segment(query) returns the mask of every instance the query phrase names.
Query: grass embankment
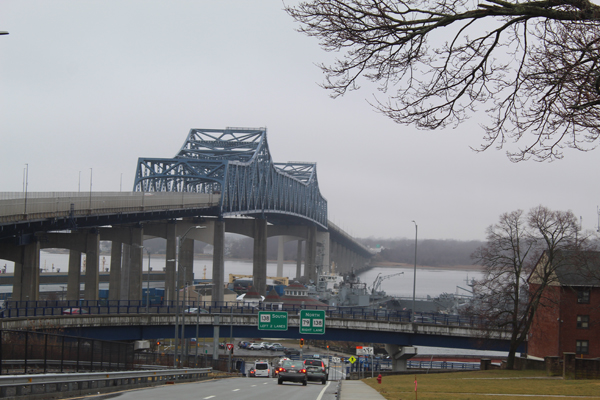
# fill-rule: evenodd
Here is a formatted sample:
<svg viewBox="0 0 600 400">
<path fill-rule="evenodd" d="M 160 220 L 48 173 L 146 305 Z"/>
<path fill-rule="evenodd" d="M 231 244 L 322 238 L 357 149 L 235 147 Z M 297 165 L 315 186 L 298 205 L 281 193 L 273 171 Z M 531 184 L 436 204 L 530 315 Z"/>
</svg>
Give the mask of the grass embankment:
<svg viewBox="0 0 600 400">
<path fill-rule="evenodd" d="M 578 398 L 582 396 L 600 399 L 600 380 L 564 380 L 560 378 L 548 378 L 544 371 L 503 371 L 482 371 L 416 375 L 418 386 L 418 400 L 477 400 L 498 398 L 504 400 L 522 400 L 526 398 L 537 398 L 541 399 L 558 397 L 563 399 Z M 380 392 L 387 400 L 406 400 L 415 399 L 415 375 L 383 376 L 383 384 L 378 384 L 376 379 L 367 379 L 363 381 Z"/>
</svg>

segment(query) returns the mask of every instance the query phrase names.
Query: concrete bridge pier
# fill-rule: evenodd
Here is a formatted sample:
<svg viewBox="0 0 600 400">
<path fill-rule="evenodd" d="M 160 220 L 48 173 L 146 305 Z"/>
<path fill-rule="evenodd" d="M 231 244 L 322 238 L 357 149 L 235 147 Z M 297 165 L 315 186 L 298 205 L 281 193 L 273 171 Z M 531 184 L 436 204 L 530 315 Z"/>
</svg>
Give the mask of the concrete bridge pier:
<svg viewBox="0 0 600 400">
<path fill-rule="evenodd" d="M 177 241 L 177 237 L 176 233 L 177 225 L 175 221 L 168 221 L 166 229 L 166 250 L 165 273 L 165 300 L 170 301 L 174 301 L 176 298 L 175 292 L 176 288 L 176 265 Z"/>
<path fill-rule="evenodd" d="M 407 371 L 407 360 L 417 355 L 417 348 L 412 346 L 403 346 L 392 344 L 385 344 L 385 348 L 390 357 L 392 361 L 392 371 Z"/>
<path fill-rule="evenodd" d="M 261 295 L 266 295 L 267 258 L 267 220 L 263 218 L 258 218 L 254 220 L 254 230 L 253 235 L 254 239 L 253 270 L 253 282 L 254 290 Z"/>
<path fill-rule="evenodd" d="M 129 246 L 130 263 L 127 269 L 122 269 L 122 274 L 128 274 L 128 300 L 142 300 L 142 282 L 143 243 L 143 228 L 139 227 L 131 227 L 131 246 Z"/>
<path fill-rule="evenodd" d="M 298 239 L 297 254 L 296 275 L 296 279 L 299 279 L 302 275 L 302 253 L 303 241 Z"/>
<path fill-rule="evenodd" d="M 17 261 L 15 261 L 14 271 L 13 292 L 12 299 L 20 301 L 35 301 L 39 299 L 39 257 L 40 245 L 37 240 L 24 246 L 19 246 L 20 254 Z"/>
<path fill-rule="evenodd" d="M 180 289 L 184 287 L 193 283 L 193 270 L 194 252 L 194 248 L 195 240 L 187 237 L 182 241 L 180 241 L 179 258 L 179 267 L 180 269 L 178 287 Z M 181 300 L 188 300 L 180 297 Z"/>
<path fill-rule="evenodd" d="M 66 300 L 79 300 L 80 294 L 81 263 L 81 252 L 76 250 L 70 250 L 69 253 L 68 270 L 67 281 Z"/>
<path fill-rule="evenodd" d="M 316 264 L 317 236 L 317 230 L 316 226 L 309 226 L 307 230 L 307 237 L 305 251 L 305 267 L 304 274 L 307 279 L 316 282 L 317 278 Z"/>
<path fill-rule="evenodd" d="M 225 247 L 224 243 L 225 237 L 225 222 L 221 220 L 217 220 L 214 224 L 213 235 L 214 235 L 213 246 L 214 247 L 213 254 L 213 270 L 212 274 L 213 278 L 212 299 L 214 301 L 224 301 L 224 283 L 225 279 L 224 274 L 224 251 Z"/>
<path fill-rule="evenodd" d="M 109 300 L 120 300 L 121 296 L 121 271 L 122 249 L 122 243 L 120 242 L 113 241 L 111 247 L 111 258 L 109 278 Z"/>
<path fill-rule="evenodd" d="M 97 231 L 91 231 L 87 233 L 86 240 L 86 271 L 84 281 L 84 299 L 89 300 L 95 300 L 99 299 L 99 235 Z"/>
<path fill-rule="evenodd" d="M 279 277 L 283 276 L 283 272 L 284 252 L 284 248 L 285 240 L 284 236 L 279 236 L 278 239 L 278 244 L 277 263 L 277 267 L 276 276 Z"/>
</svg>

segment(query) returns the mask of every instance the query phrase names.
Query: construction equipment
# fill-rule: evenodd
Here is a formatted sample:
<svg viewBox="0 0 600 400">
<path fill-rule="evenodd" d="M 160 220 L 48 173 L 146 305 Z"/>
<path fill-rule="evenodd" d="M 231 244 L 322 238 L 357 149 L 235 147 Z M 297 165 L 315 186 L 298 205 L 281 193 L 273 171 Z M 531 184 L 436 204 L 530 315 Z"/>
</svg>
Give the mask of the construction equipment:
<svg viewBox="0 0 600 400">
<path fill-rule="evenodd" d="M 398 275 L 404 274 L 404 272 L 400 272 L 398 273 L 382 276 L 381 277 L 381 273 L 378 274 L 373 284 L 372 290 L 372 294 L 376 293 L 376 292 L 380 291 L 382 281 Z"/>
</svg>

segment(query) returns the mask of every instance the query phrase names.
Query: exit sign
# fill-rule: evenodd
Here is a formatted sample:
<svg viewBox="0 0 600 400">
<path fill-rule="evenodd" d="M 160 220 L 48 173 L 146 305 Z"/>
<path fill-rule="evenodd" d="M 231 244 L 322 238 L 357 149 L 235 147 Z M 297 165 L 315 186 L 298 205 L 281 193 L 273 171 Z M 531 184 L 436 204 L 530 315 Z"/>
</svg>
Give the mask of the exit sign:
<svg viewBox="0 0 600 400">
<path fill-rule="evenodd" d="M 258 330 L 265 330 L 288 331 L 288 313 L 281 311 L 260 311 L 258 318 Z"/>
</svg>

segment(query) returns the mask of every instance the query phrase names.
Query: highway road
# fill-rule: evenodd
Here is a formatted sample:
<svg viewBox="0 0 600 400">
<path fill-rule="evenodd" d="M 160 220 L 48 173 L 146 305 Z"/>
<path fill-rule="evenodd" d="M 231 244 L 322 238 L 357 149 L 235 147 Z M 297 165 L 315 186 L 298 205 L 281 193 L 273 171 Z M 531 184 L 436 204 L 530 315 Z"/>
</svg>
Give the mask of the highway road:
<svg viewBox="0 0 600 400">
<path fill-rule="evenodd" d="M 105 399 L 128 400 L 154 400 L 177 399 L 214 400 L 262 400 L 266 399 L 299 400 L 335 400 L 338 387 L 338 381 L 330 381 L 325 385 L 315 382 L 309 382 L 307 386 L 297 383 L 285 382 L 281 385 L 277 385 L 277 380 L 272 378 L 228 378 L 207 381 L 169 385 L 151 388 L 127 391 L 116 393 L 86 397 L 101 400 Z"/>
</svg>

